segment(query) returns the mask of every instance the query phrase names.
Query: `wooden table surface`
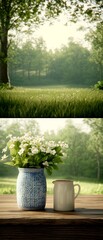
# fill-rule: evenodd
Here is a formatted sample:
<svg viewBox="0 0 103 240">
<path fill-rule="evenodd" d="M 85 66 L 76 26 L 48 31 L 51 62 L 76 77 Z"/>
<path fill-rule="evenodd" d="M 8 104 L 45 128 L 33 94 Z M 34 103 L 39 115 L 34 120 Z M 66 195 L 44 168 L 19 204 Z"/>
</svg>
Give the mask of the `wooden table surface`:
<svg viewBox="0 0 103 240">
<path fill-rule="evenodd" d="M 80 239 L 87 240 L 91 239 L 96 240 L 94 239 L 99 239 L 103 240 L 103 195 L 81 195 L 76 199 L 75 204 L 75 210 L 72 212 L 60 212 L 54 211 L 53 206 L 53 196 L 47 196 L 47 202 L 46 207 L 44 211 L 23 211 L 17 208 L 16 197 L 15 195 L 0 195 L 0 240 L 9 240 L 23 239 L 27 240 L 42 239 L 48 240 L 46 239 L 59 239 L 57 240 L 64 239 L 62 240 L 69 239 Z"/>
</svg>

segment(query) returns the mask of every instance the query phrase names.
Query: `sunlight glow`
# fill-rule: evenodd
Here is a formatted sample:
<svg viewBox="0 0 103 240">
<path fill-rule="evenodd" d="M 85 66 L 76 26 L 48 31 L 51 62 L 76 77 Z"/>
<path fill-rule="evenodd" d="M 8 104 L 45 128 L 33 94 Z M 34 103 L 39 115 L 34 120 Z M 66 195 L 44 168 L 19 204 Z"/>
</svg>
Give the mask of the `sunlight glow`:
<svg viewBox="0 0 103 240">
<path fill-rule="evenodd" d="M 87 47 L 89 46 L 85 40 L 85 35 L 87 31 L 79 31 L 78 28 L 80 27 L 79 23 L 75 24 L 71 23 L 67 25 L 69 26 L 63 25 L 63 23 L 56 22 L 56 23 L 52 25 L 46 24 L 45 25 L 40 27 L 34 34 L 37 37 L 42 37 L 46 43 L 48 51 L 49 49 L 54 50 L 59 48 L 60 49 L 63 45 L 67 45 L 70 39 L 73 39 L 74 41 L 79 43 Z"/>
<path fill-rule="evenodd" d="M 11 118 L 5 119 L 7 118 L 1 118 L 0 121 L 0 125 L 1 129 L 3 124 L 3 127 L 5 123 L 5 128 L 9 128 L 7 127 L 13 124 L 17 124 L 16 123 L 20 124 L 20 125 L 25 127 L 25 123 L 27 122 L 27 123 L 31 120 L 32 120 L 36 121 L 39 125 L 39 127 L 41 134 L 45 134 L 43 133 L 48 132 L 54 131 L 56 133 L 59 131 L 57 130 L 63 129 L 68 121 L 70 120 L 73 124 L 76 127 L 80 129 L 82 129 L 80 130 L 88 133 L 90 130 L 90 128 L 85 124 L 84 123 L 82 118 L 69 118 L 71 119 L 67 118 L 20 118 L 22 119 L 18 118 Z"/>
<path fill-rule="evenodd" d="M 42 133 L 46 132 L 44 131 L 50 131 L 48 132 L 53 131 L 56 133 L 59 129 L 62 129 L 65 125 L 67 119 L 65 118 L 63 119 L 62 117 L 61 119 L 55 118 L 37 118 L 36 120 L 39 124 L 41 132 Z"/>
<path fill-rule="evenodd" d="M 85 47 L 90 48 L 90 44 L 85 40 L 85 34 L 88 33 L 90 27 L 94 27 L 89 24 L 90 23 L 84 22 L 81 18 L 81 21 L 78 21 L 75 23 L 65 20 L 65 15 L 61 16 L 58 19 L 54 19 L 53 22 L 47 21 L 45 22 L 41 25 L 35 26 L 35 24 L 30 26 L 29 28 L 25 26 L 20 29 L 23 31 L 19 32 L 15 31 L 15 37 L 20 45 L 21 44 L 22 45 L 28 38 L 28 40 L 33 42 L 34 40 L 39 38 L 42 37 L 46 44 L 47 50 L 51 50 L 53 51 L 56 49 L 60 49 L 63 45 L 67 45 L 70 40 L 72 39 L 74 42 L 79 43 Z M 78 29 L 81 27 L 81 30 Z M 28 31 L 28 35 L 27 33 Z"/>
</svg>

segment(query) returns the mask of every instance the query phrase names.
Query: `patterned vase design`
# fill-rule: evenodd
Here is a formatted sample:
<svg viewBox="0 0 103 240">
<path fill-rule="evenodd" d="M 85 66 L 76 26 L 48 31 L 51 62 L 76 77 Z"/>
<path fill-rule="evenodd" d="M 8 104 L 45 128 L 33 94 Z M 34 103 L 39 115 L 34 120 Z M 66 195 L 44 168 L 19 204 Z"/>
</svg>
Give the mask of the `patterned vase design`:
<svg viewBox="0 0 103 240">
<path fill-rule="evenodd" d="M 44 170 L 43 168 L 39 169 L 29 168 L 18 168 L 19 172 L 17 180 L 17 203 L 19 208 L 25 210 L 42 210 L 45 208 L 46 200 L 46 178 L 44 174 Z"/>
</svg>

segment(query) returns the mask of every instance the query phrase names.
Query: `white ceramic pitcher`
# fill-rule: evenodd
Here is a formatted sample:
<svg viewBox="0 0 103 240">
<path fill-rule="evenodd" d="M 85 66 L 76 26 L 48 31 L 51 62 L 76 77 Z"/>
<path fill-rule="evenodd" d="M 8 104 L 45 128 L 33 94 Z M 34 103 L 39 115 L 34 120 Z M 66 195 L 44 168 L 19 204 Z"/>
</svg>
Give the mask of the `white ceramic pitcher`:
<svg viewBox="0 0 103 240">
<path fill-rule="evenodd" d="M 71 180 L 55 180 L 54 182 L 53 180 L 54 186 L 54 210 L 59 211 L 73 211 L 74 209 L 74 201 L 76 197 L 77 197 L 80 192 L 80 185 L 78 184 L 73 184 L 73 181 Z M 78 191 L 75 195 L 74 191 L 74 188 L 77 187 L 78 187 Z"/>
</svg>

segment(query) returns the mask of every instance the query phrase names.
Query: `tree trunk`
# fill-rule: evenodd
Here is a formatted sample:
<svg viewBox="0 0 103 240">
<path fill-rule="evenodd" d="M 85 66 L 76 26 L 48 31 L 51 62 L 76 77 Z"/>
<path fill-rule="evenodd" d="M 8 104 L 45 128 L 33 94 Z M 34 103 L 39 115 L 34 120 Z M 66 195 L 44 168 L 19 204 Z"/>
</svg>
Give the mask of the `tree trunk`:
<svg viewBox="0 0 103 240">
<path fill-rule="evenodd" d="M 102 77 L 103 66 L 101 62 L 100 67 L 100 81 L 102 81 L 103 80 Z"/>
<path fill-rule="evenodd" d="M 1 83 L 7 84 L 8 83 L 9 83 L 8 68 L 8 63 L 7 65 L 8 59 L 8 29 L 7 31 L 6 27 L 2 26 L 2 28 L 1 33 L 2 31 L 1 38 L 1 64 L 0 62 L 1 68 L 0 66 L 1 70 L 1 77 L 0 75 L 1 79 Z"/>
<path fill-rule="evenodd" d="M 32 63 L 28 62 L 28 79 L 30 82 L 30 70 L 31 64 Z"/>
<path fill-rule="evenodd" d="M 1 83 L 1 34 L 0 36 L 0 85 Z M 1 24 L 0 22 L 0 26 L 1 28 Z"/>
<path fill-rule="evenodd" d="M 0 85 L 1 83 L 1 60 L 0 62 Z"/>
<path fill-rule="evenodd" d="M 98 157 L 97 158 L 97 179 L 100 180 L 100 161 Z"/>
<path fill-rule="evenodd" d="M 97 160 L 97 167 L 98 165 L 97 174 L 97 179 L 100 180 L 100 162 L 101 161 Z"/>
<path fill-rule="evenodd" d="M 95 147 L 96 152 L 96 156 L 97 166 L 97 179 L 100 180 L 100 173 L 101 175 L 100 166 L 100 154 L 98 148 L 98 146 Z"/>
</svg>

